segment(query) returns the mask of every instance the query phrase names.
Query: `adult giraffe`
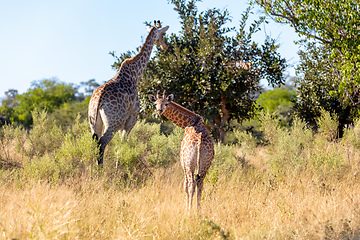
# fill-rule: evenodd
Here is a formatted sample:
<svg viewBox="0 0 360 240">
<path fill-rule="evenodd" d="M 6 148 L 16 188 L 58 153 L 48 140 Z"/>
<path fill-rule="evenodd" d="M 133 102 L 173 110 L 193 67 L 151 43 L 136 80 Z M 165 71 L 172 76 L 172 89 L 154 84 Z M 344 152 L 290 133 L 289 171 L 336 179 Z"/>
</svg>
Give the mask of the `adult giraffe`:
<svg viewBox="0 0 360 240">
<path fill-rule="evenodd" d="M 93 138 L 97 140 L 100 146 L 98 164 L 103 164 L 103 155 L 106 147 L 117 131 L 124 131 L 128 134 L 136 123 L 140 109 L 139 99 L 137 89 L 137 85 L 146 69 L 154 43 L 159 44 L 163 50 L 167 50 L 167 45 L 164 39 L 165 32 L 168 30 L 168 26 L 162 27 L 159 20 L 149 31 L 147 38 L 140 51 L 135 57 L 125 60 L 117 73 L 112 79 L 95 89 L 89 103 L 88 116 L 91 130 Z M 105 127 L 103 135 L 101 136 L 103 124 Z"/>
<path fill-rule="evenodd" d="M 197 187 L 197 210 L 200 211 L 201 194 L 203 189 L 203 183 L 208 170 L 214 157 L 214 144 L 205 125 L 204 124 L 201 117 L 193 112 L 173 102 L 173 93 L 166 97 L 164 90 L 163 96 L 159 96 L 159 90 L 157 96 L 149 95 L 150 101 L 155 104 L 158 114 L 163 115 L 169 120 L 181 128 L 185 129 L 184 137 L 181 144 L 180 160 L 185 176 L 184 187 L 187 197 L 187 207 L 189 212 L 191 211 L 192 201 L 195 190 Z M 195 170 L 197 167 L 197 174 L 195 175 Z"/>
</svg>

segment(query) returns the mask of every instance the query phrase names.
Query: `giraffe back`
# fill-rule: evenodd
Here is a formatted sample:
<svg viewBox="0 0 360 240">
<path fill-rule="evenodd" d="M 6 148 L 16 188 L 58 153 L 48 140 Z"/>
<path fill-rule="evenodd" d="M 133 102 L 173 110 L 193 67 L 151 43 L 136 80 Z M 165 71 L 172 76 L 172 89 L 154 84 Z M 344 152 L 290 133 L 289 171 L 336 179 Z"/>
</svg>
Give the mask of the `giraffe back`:
<svg viewBox="0 0 360 240">
<path fill-rule="evenodd" d="M 90 100 L 88 112 L 89 120 L 91 126 L 95 126 L 99 113 L 99 111 L 102 106 L 103 102 L 109 103 L 116 106 L 120 102 L 124 103 L 131 102 L 135 100 L 137 96 L 136 86 L 131 78 L 126 78 L 127 74 L 125 67 L 120 70 L 118 74 L 112 79 L 100 86 L 95 89 L 92 96 Z M 126 111 L 129 104 L 125 104 Z M 125 97 L 126 98 L 132 101 L 125 101 Z"/>
</svg>

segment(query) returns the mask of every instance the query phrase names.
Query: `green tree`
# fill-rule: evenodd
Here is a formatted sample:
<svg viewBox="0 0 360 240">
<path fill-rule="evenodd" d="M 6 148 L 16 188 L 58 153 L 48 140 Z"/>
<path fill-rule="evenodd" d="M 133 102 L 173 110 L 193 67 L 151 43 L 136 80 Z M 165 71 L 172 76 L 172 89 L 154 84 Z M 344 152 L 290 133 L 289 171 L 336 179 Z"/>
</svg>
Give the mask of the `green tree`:
<svg viewBox="0 0 360 240">
<path fill-rule="evenodd" d="M 249 8 L 243 13 L 239 28 L 224 26 L 231 20 L 227 10 L 211 9 L 199 13 L 196 6 L 197 0 L 186 1 L 182 0 L 172 0 L 171 3 L 175 6 L 174 10 L 178 13 L 182 27 L 181 32 L 177 35 L 172 33 L 168 38 L 168 51 L 162 51 L 158 48 L 150 62 L 139 87 L 140 97 L 144 112 L 154 112 L 152 106 L 147 99 L 148 94 L 152 94 L 158 90 L 164 90 L 175 95 L 176 102 L 202 115 L 207 121 L 208 126 L 213 130 L 214 136 L 222 141 L 224 134 L 228 129 L 228 123 L 234 119 L 241 120 L 252 116 L 255 111 L 255 97 L 260 88 L 259 83 L 260 79 L 266 78 L 271 85 L 277 85 L 283 82 L 282 72 L 286 66 L 285 61 L 277 51 L 278 47 L 272 39 L 267 38 L 262 46 L 252 41 L 252 35 L 259 30 L 264 18 L 252 23 L 247 32 L 246 22 L 250 13 Z M 115 62 L 114 67 L 120 67 L 121 57 Z M 122 57 L 127 56 L 123 53 Z"/>
<path fill-rule="evenodd" d="M 60 125 L 65 129 L 72 126 L 77 117 L 79 117 L 79 121 L 81 122 L 87 119 L 88 115 L 88 107 L 91 96 L 87 96 L 84 100 L 80 101 L 72 102 L 67 102 L 61 105 L 60 108 L 54 110 L 52 113 L 48 114 L 49 119 L 54 121 Z"/>
<path fill-rule="evenodd" d="M 331 49 L 327 46 L 313 42 L 303 42 L 302 47 L 298 53 L 300 57 L 300 62 L 296 69 L 297 77 L 295 81 L 297 86 L 298 98 L 294 106 L 295 111 L 302 119 L 306 121 L 309 126 L 315 130 L 317 129 L 317 124 L 316 119 L 320 117 L 323 110 L 336 114 L 339 118 L 339 127 L 338 131 L 341 138 L 344 126 L 352 122 L 357 115 L 359 108 L 358 106 L 353 106 L 343 99 L 341 95 L 332 93 L 339 93 L 339 85 L 338 83 L 341 77 L 341 72 L 334 67 L 334 62 L 330 60 Z"/>
<path fill-rule="evenodd" d="M 85 82 L 80 82 L 80 85 L 85 87 L 85 96 L 91 96 L 94 90 L 99 86 L 101 85 L 95 81 L 97 80 L 93 79 L 91 79 Z"/>
<path fill-rule="evenodd" d="M 339 96 L 354 105 L 359 105 L 360 101 L 359 89 L 360 85 L 360 15 L 359 1 L 347 0 L 337 1 L 323 0 L 325 1 L 311 0 L 253 0 L 252 2 L 260 5 L 268 15 L 272 16 L 276 22 L 289 24 L 294 28 L 296 32 L 308 39 L 315 39 L 325 46 L 329 51 L 328 58 L 333 62 L 336 69 L 340 74 L 340 77 L 332 79 L 337 81 L 338 86 L 336 91 L 331 91 L 330 94 Z"/>
<path fill-rule="evenodd" d="M 12 123 L 17 122 L 21 124 L 25 127 L 30 127 L 32 123 L 32 117 L 31 112 L 35 109 L 39 110 L 37 111 L 45 110 L 51 114 L 55 109 L 59 109 L 63 104 L 75 101 L 75 96 L 73 87 L 71 85 L 61 82 L 56 79 L 43 79 L 45 80 L 35 81 L 31 84 L 31 88 L 25 93 L 16 95 L 16 99 L 13 104 L 15 104 L 14 107 L 7 107 L 11 108 L 11 112 L 10 119 Z"/>
<path fill-rule="evenodd" d="M 10 116 L 12 115 L 13 111 L 13 107 L 17 106 L 16 105 L 16 96 L 18 95 L 18 91 L 15 89 L 9 89 L 9 90 L 5 92 L 5 98 L 1 101 L 0 112 L 0 127 L 6 124 L 10 123 Z"/>
<path fill-rule="evenodd" d="M 271 90 L 265 92 L 261 94 L 257 100 L 258 104 L 269 113 L 276 113 L 278 118 L 285 124 L 289 124 L 292 120 L 292 115 L 294 102 L 296 102 L 296 91 L 292 89 L 285 87 L 278 87 L 278 88 Z"/>
</svg>

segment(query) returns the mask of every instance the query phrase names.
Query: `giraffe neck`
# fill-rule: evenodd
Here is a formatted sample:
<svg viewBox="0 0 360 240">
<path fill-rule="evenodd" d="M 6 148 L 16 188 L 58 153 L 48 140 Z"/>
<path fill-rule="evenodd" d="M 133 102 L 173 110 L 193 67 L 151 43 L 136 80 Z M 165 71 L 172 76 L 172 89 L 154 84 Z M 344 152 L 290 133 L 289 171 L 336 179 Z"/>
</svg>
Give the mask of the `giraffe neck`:
<svg viewBox="0 0 360 240">
<path fill-rule="evenodd" d="M 150 31 L 139 53 L 135 56 L 133 58 L 127 59 L 123 62 L 121 66 L 119 72 L 119 76 L 121 73 L 125 73 L 125 76 L 129 76 L 128 72 L 130 72 L 130 76 L 133 81 L 137 84 L 139 82 L 147 67 L 153 47 L 155 40 L 155 32 L 156 30 L 154 26 Z"/>
<path fill-rule="evenodd" d="M 163 114 L 165 117 L 176 125 L 184 129 L 189 126 L 190 126 L 194 125 L 195 121 L 195 119 L 197 115 L 193 112 L 173 102 L 170 102 Z"/>
</svg>

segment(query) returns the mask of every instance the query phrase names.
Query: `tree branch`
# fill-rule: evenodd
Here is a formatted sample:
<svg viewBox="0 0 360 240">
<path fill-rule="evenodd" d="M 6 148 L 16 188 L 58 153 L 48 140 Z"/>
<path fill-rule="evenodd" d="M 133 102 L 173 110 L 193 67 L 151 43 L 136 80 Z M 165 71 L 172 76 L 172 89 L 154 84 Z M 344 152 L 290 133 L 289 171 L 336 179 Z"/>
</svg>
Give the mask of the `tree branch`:
<svg viewBox="0 0 360 240">
<path fill-rule="evenodd" d="M 304 35 L 309 37 L 331 45 L 333 44 L 333 41 L 330 41 L 312 34 L 308 32 L 302 31 L 299 29 L 297 24 L 295 20 L 296 20 L 295 16 L 291 15 L 287 16 L 282 14 L 279 14 L 273 11 L 270 12 L 270 13 L 272 16 L 284 18 L 284 19 L 288 20 L 293 27 L 295 31 L 296 32 Z M 272 20 L 276 21 L 275 19 Z"/>
</svg>

